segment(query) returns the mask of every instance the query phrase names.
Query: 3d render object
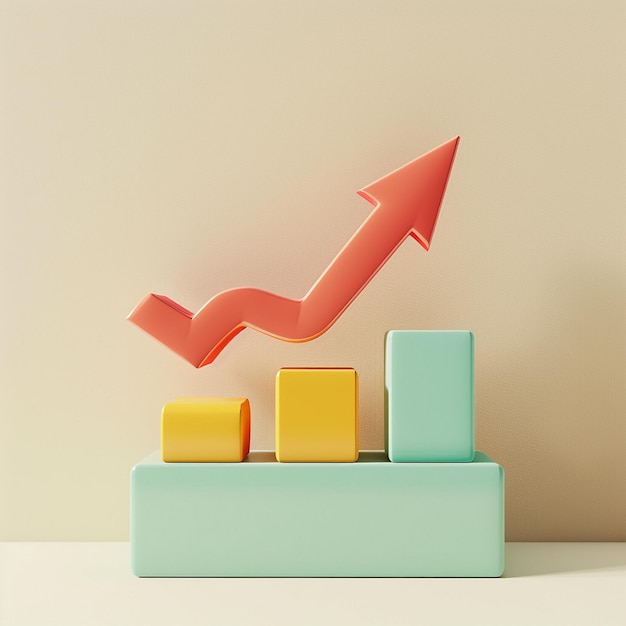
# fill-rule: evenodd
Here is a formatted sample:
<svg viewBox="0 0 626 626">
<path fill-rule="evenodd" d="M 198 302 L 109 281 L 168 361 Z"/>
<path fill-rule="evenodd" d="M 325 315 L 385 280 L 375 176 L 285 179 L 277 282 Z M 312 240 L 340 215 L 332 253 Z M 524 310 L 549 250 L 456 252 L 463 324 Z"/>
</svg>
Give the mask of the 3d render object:
<svg viewBox="0 0 626 626">
<path fill-rule="evenodd" d="M 276 377 L 276 452 L 250 451 L 250 406 L 245 398 L 184 399 L 165 405 L 162 415 L 162 448 L 137 464 L 131 471 L 131 555 L 133 572 L 139 576 L 328 576 L 498 577 L 504 570 L 504 469 L 474 448 L 474 338 L 470 331 L 391 331 L 386 335 L 385 364 L 385 452 L 358 452 L 358 373 L 350 367 L 281 368 Z M 377 207 L 303 299 L 298 301 L 253 289 L 235 289 L 218 294 L 195 315 L 163 296 L 150 295 L 130 314 L 130 319 L 197 367 L 210 363 L 234 336 L 247 326 L 288 341 L 307 341 L 320 335 L 334 322 L 408 235 L 428 249 L 458 142 L 456 138 L 358 192 Z"/>
<path fill-rule="evenodd" d="M 453 462 L 469 462 L 474 456 L 474 335 L 467 331 L 391 331 L 386 334 L 385 351 L 385 447 L 391 461 L 398 462 L 448 461 Z"/>
<path fill-rule="evenodd" d="M 197 368 L 211 363 L 228 343 L 241 331 L 249 327 L 279 339 L 296 342 L 308 341 L 321 335 L 329 328 L 369 282 L 406 238 L 413 237 L 428 251 L 459 140 L 458 136 L 357 192 L 376 208 L 343 248 L 302 300 L 294 300 L 253 288 L 231 289 L 216 295 L 194 314 L 165 296 L 150 294 L 129 314 L 129 320 L 167 346 Z"/>
<path fill-rule="evenodd" d="M 504 470 L 481 452 L 474 452 L 473 413 L 447 422 L 451 441 L 471 440 L 472 460 L 450 461 L 447 454 L 429 451 L 430 461 L 393 462 L 384 452 L 361 452 L 356 463 L 350 455 L 356 448 L 357 372 L 350 368 L 282 368 L 276 376 L 277 443 L 291 455 L 279 462 L 273 452 L 252 452 L 241 463 L 191 462 L 166 463 L 157 451 L 139 463 L 131 471 L 131 551 L 133 572 L 139 576 L 391 576 L 498 577 L 504 570 Z M 440 411 L 449 407 L 445 396 L 455 395 L 455 384 L 463 390 L 462 398 L 473 397 L 473 372 L 468 363 L 474 338 L 466 331 L 450 331 L 452 349 L 443 341 L 440 358 L 443 362 L 458 361 L 459 376 L 453 375 L 432 391 L 427 417 L 417 416 L 430 446 L 439 439 L 430 434 L 427 423 L 448 418 Z M 407 407 L 403 385 L 386 385 L 386 401 L 392 406 Z M 406 428 L 407 412 L 387 411 L 388 430 L 393 433 Z M 400 358 L 387 363 L 387 380 L 401 380 L 407 364 Z M 420 331 L 419 343 L 431 347 L 442 343 L 442 331 Z M 419 438 L 411 437 L 401 451 L 416 459 L 425 450 Z M 386 337 L 412 337 L 416 331 L 391 331 Z M 325 460 L 325 445 L 331 453 L 341 452 L 334 461 Z M 420 372 L 409 363 L 409 373 Z M 250 523 L 250 511 L 254 511 L 254 523 Z"/>
<path fill-rule="evenodd" d="M 248 455 L 250 444 L 250 406 L 247 398 L 208 398 L 206 399 L 181 399 L 167 404 L 163 407 L 161 425 L 161 450 L 163 462 L 240 462 Z"/>
<path fill-rule="evenodd" d="M 355 462 L 359 456 L 358 438 L 358 374 L 353 368 L 282 368 L 276 376 L 276 459 L 282 462 Z"/>
<path fill-rule="evenodd" d="M 501 467 L 479 452 L 471 463 L 390 463 L 383 452 L 362 452 L 357 463 L 278 463 L 271 452 L 251 452 L 243 463 L 164 463 L 157 451 L 133 467 L 131 478 L 131 539 L 132 571 L 138 576 L 194 576 L 403 577 L 500 577 L 504 564 L 503 473 Z"/>
</svg>

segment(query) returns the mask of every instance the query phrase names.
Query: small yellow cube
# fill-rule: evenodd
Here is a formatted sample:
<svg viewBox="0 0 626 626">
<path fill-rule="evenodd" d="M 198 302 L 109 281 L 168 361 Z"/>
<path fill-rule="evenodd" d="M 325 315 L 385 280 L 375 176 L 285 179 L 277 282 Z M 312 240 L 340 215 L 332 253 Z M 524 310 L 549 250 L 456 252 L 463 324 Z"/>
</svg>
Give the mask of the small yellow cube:
<svg viewBox="0 0 626 626">
<path fill-rule="evenodd" d="M 276 459 L 281 462 L 355 462 L 358 457 L 358 374 L 353 368 L 284 368 L 278 371 L 276 382 Z"/>
<path fill-rule="evenodd" d="M 168 462 L 240 462 L 248 455 L 250 443 L 250 408 L 248 398 L 208 398 L 206 399 L 179 399 L 164 406 L 162 411 L 161 434 L 161 449 L 163 461 Z"/>
</svg>

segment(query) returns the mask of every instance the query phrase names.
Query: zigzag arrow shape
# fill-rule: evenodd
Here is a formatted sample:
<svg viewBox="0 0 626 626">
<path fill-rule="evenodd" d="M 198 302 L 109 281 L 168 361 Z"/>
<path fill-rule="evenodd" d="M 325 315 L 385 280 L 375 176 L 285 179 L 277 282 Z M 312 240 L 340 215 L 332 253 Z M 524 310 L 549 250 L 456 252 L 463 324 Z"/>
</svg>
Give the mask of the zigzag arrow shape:
<svg viewBox="0 0 626 626">
<path fill-rule="evenodd" d="M 302 342 L 314 339 L 329 329 L 407 237 L 412 236 L 428 251 L 459 140 L 456 137 L 357 192 L 376 207 L 303 298 L 295 300 L 254 288 L 240 288 L 227 290 L 216 295 L 194 314 L 165 296 L 148 294 L 129 315 L 128 319 L 196 367 L 201 367 L 214 361 L 225 346 L 240 332 L 248 327 L 285 341 Z"/>
</svg>

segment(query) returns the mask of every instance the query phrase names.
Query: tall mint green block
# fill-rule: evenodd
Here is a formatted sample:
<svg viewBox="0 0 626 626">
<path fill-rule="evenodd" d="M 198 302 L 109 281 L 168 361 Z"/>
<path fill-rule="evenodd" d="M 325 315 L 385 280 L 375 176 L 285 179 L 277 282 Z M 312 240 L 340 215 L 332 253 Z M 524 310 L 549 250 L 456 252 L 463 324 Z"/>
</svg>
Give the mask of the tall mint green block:
<svg viewBox="0 0 626 626">
<path fill-rule="evenodd" d="M 468 331 L 394 331 L 387 332 L 385 350 L 385 447 L 390 460 L 394 462 L 470 462 L 474 456 L 474 335 Z"/>
<path fill-rule="evenodd" d="M 273 453 L 253 451 L 243 463 L 164 463 L 157 451 L 133 467 L 131 475 L 131 548 L 133 572 L 138 576 L 243 577 L 498 577 L 504 569 L 504 481 L 502 468 L 480 452 L 471 463 L 438 463 L 398 464 L 389 462 L 383 452 L 362 452 L 357 463 L 277 463 Z"/>
</svg>

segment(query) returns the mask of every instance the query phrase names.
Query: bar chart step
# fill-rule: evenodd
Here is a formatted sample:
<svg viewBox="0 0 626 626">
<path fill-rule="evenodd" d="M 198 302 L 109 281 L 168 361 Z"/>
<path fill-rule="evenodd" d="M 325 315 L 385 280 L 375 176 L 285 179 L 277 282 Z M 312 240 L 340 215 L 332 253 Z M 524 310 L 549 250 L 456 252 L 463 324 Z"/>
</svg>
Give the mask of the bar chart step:
<svg viewBox="0 0 626 626">
<path fill-rule="evenodd" d="M 474 335 L 468 331 L 430 331 L 394 330 L 387 333 L 385 343 L 385 446 L 390 460 L 394 462 L 470 462 L 474 455 Z"/>
<path fill-rule="evenodd" d="M 247 398 L 194 398 L 192 399 L 179 399 L 174 402 L 168 403 L 163 407 L 161 419 L 161 451 L 162 459 L 167 462 L 240 462 L 248 455 L 250 444 L 250 406 Z"/>
<path fill-rule="evenodd" d="M 279 462 L 354 462 L 358 457 L 358 374 L 353 368 L 281 368 L 276 377 L 276 457 Z"/>
</svg>

